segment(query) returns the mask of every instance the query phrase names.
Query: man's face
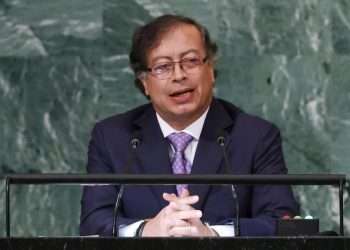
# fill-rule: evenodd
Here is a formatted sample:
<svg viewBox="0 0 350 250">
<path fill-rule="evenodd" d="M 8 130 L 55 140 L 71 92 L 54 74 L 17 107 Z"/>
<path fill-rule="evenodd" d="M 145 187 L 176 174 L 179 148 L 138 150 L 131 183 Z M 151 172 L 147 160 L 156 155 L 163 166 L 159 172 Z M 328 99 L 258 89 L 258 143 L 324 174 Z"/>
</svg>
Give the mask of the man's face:
<svg viewBox="0 0 350 250">
<path fill-rule="evenodd" d="M 199 65 L 187 72 L 181 68 L 180 63 L 175 63 L 173 72 L 166 79 L 162 79 L 149 72 L 143 75 L 140 79 L 144 86 L 146 95 L 149 96 L 152 103 L 158 114 L 172 126 L 178 129 L 182 129 L 200 117 L 201 114 L 206 110 L 210 103 L 212 98 L 214 81 L 214 72 L 212 60 L 210 59 Z M 195 26 L 183 24 L 173 28 L 163 35 L 159 45 L 150 51 L 147 58 L 148 68 L 168 62 L 184 60 L 196 58 L 202 60 L 207 57 L 201 35 Z"/>
</svg>

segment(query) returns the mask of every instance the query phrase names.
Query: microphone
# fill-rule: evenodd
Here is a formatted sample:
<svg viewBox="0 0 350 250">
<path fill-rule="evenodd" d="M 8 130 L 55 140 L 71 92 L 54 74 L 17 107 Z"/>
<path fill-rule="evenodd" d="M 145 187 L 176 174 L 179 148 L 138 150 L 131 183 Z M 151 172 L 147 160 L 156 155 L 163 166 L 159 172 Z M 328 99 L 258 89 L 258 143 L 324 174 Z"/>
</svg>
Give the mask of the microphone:
<svg viewBox="0 0 350 250">
<path fill-rule="evenodd" d="M 232 183 L 231 187 L 231 191 L 232 195 L 235 205 L 236 223 L 234 223 L 234 226 L 235 236 L 239 236 L 240 234 L 240 229 L 239 210 L 239 203 L 237 194 L 235 186 Z M 217 138 L 217 142 L 220 146 L 221 147 L 224 159 L 226 173 L 228 174 L 232 174 L 225 147 L 225 131 L 221 131 L 219 134 L 219 136 Z"/>
<path fill-rule="evenodd" d="M 141 143 L 140 134 L 138 130 L 137 130 L 135 131 L 134 131 L 131 138 L 130 143 L 131 150 L 129 152 L 129 156 L 127 161 L 125 173 L 128 174 L 130 173 L 130 167 L 133 161 L 134 156 L 134 152 L 140 144 Z M 118 237 L 119 235 L 119 230 L 116 230 L 116 227 L 119 209 L 118 209 L 120 205 L 121 199 L 123 195 L 124 191 L 124 186 L 123 183 L 120 187 L 116 200 L 113 213 L 113 222 L 112 233 L 112 237 Z"/>
</svg>

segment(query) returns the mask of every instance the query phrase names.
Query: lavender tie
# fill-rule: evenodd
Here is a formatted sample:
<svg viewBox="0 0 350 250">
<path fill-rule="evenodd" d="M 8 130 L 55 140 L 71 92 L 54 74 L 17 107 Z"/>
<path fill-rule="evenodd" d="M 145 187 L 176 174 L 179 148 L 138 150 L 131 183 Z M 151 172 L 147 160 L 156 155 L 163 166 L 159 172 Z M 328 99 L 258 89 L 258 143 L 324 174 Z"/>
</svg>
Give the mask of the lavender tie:
<svg viewBox="0 0 350 250">
<path fill-rule="evenodd" d="M 167 137 L 175 149 L 175 151 L 174 155 L 172 159 L 172 165 L 173 173 L 176 174 L 189 174 L 191 171 L 191 163 L 185 159 L 185 157 L 184 152 L 189 143 L 193 140 L 192 136 L 184 132 L 180 132 L 178 133 L 173 133 L 171 134 Z M 176 186 L 178 195 L 179 194 L 181 194 L 182 190 L 186 188 L 187 188 L 188 184 L 181 184 Z"/>
</svg>

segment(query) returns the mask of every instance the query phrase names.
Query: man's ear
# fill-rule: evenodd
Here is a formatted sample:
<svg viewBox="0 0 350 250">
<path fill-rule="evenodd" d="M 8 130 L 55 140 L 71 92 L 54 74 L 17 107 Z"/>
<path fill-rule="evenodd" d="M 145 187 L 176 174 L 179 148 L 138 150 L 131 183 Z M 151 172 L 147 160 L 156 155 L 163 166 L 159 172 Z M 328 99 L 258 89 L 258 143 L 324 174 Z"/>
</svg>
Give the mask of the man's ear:
<svg viewBox="0 0 350 250">
<path fill-rule="evenodd" d="M 144 90 L 145 95 L 148 96 L 149 96 L 148 85 L 147 81 L 147 77 L 146 73 L 143 72 L 139 74 L 138 77 L 139 81 L 142 83 Z"/>
<path fill-rule="evenodd" d="M 211 78 L 213 83 L 215 83 L 215 70 L 213 66 L 210 73 L 211 73 Z"/>
<path fill-rule="evenodd" d="M 212 58 L 208 63 L 209 63 L 210 69 L 210 77 L 213 83 L 215 83 L 215 79 L 216 75 L 215 70 L 215 62 Z"/>
</svg>

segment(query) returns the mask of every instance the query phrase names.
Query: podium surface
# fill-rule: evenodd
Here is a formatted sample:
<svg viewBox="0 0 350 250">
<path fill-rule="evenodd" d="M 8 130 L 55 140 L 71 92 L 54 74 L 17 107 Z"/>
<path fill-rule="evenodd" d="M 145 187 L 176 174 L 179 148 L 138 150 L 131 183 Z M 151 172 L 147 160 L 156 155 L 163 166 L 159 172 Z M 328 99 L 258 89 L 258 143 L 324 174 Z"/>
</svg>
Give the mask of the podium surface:
<svg viewBox="0 0 350 250">
<path fill-rule="evenodd" d="M 350 237 L 338 237 L 250 237 L 228 238 L 119 238 L 119 239 L 108 237 L 87 238 L 85 237 L 56 237 L 52 238 L 47 237 L 25 238 L 0 238 L 0 250 L 40 250 L 44 249 L 57 250 L 125 250 L 188 250 L 186 249 L 195 250 L 243 250 L 307 250 L 350 250 Z"/>
</svg>

